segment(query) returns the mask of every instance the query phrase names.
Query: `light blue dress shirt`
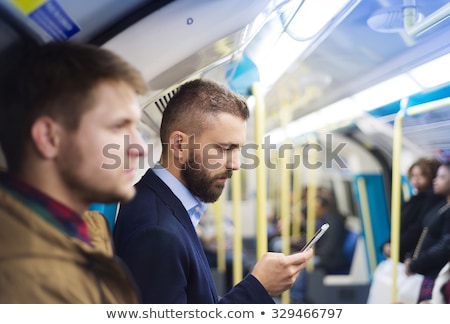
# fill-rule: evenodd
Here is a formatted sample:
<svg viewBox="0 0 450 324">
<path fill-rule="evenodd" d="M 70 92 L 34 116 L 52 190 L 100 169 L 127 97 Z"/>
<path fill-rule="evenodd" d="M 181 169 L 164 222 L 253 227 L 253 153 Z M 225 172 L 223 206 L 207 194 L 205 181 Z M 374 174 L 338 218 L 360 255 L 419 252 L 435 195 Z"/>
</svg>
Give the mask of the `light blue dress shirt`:
<svg viewBox="0 0 450 324">
<path fill-rule="evenodd" d="M 182 183 L 165 168 L 158 163 L 157 162 L 153 169 L 154 173 L 165 183 L 178 198 L 181 202 L 188 213 L 195 229 L 199 222 L 202 215 L 206 209 L 206 204 L 193 195 Z"/>
</svg>

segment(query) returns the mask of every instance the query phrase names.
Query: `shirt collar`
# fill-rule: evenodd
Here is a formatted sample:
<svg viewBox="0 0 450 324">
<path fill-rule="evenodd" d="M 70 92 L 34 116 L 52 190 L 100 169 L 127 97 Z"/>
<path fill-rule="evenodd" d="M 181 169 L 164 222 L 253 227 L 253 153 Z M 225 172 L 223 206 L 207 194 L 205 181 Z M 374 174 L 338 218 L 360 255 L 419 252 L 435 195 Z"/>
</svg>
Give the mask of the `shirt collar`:
<svg viewBox="0 0 450 324">
<path fill-rule="evenodd" d="M 201 216 L 206 209 L 206 204 L 192 194 L 178 179 L 159 163 L 157 163 L 153 169 L 154 173 L 165 183 L 178 198 L 181 202 L 188 213 L 192 222 L 194 227 L 196 227 L 199 221 Z"/>
<path fill-rule="evenodd" d="M 70 236 L 75 237 L 86 243 L 90 244 L 90 242 L 87 225 L 83 218 L 79 214 L 42 192 L 23 181 L 15 177 L 7 176 L 1 179 L 7 190 L 25 205 L 54 226 Z"/>
</svg>

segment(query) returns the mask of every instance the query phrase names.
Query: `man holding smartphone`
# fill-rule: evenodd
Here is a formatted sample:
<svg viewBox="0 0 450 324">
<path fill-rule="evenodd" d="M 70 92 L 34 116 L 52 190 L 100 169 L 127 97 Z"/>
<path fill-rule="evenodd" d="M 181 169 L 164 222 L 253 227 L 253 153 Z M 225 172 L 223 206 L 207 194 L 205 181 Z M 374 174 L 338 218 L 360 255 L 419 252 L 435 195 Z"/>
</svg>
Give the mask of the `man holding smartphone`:
<svg viewBox="0 0 450 324">
<path fill-rule="evenodd" d="M 250 114 L 245 99 L 212 80 L 198 79 L 183 84 L 169 102 L 163 114 L 160 135 L 163 148 L 160 161 L 154 168 L 149 169 L 136 186 L 137 194 L 132 201 L 121 205 L 115 226 L 114 239 L 117 253 L 129 266 L 141 290 L 143 302 L 172 304 L 189 303 L 211 304 L 216 303 L 274 303 L 273 298 L 290 288 L 313 254 L 311 250 L 290 255 L 279 253 L 267 253 L 261 257 L 248 275 L 219 300 L 208 263 L 195 229 L 204 210 L 205 204 L 216 201 L 222 193 L 226 182 L 240 166 L 240 149 L 244 145 L 246 133 L 246 122 Z"/>
</svg>

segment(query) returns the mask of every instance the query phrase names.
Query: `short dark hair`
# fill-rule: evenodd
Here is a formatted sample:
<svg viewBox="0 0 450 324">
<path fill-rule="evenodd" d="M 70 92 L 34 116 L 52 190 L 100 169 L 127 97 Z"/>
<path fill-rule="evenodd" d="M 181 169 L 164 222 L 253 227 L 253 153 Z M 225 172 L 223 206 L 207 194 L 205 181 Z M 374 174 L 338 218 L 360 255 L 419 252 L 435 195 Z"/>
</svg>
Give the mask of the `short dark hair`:
<svg viewBox="0 0 450 324">
<path fill-rule="evenodd" d="M 249 110 L 244 97 L 231 91 L 225 86 L 212 80 L 199 78 L 182 84 L 170 100 L 163 114 L 160 132 L 161 141 L 164 147 L 173 131 L 179 130 L 189 135 L 199 134 L 209 126 L 210 118 L 215 116 L 220 113 L 226 113 L 240 117 L 244 120 L 249 119 Z"/>
<path fill-rule="evenodd" d="M 134 89 L 138 94 L 144 94 L 147 90 L 147 84 L 139 71 L 111 51 L 91 45 L 63 41 L 24 47 L 8 57 L 8 61 L 0 62 L 0 143 L 4 152 L 9 170 L 17 170 L 23 158 L 25 145 L 30 137 L 30 129 L 35 120 L 41 116 L 46 115 L 59 121 L 69 130 L 76 130 L 82 115 L 92 107 L 93 97 L 92 93 L 99 84 L 106 81 L 115 82 L 124 82 Z"/>
</svg>

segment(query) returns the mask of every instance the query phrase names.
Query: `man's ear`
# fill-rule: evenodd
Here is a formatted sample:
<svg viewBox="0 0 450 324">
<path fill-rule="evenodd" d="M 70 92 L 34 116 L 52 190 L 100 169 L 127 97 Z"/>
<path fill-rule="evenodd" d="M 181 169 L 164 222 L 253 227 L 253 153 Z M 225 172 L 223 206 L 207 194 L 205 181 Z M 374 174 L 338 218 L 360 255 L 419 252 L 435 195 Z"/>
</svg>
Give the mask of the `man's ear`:
<svg viewBox="0 0 450 324">
<path fill-rule="evenodd" d="M 171 152 L 172 150 L 173 155 L 180 163 L 184 163 L 187 161 L 188 153 L 188 138 L 186 134 L 177 130 L 170 135 L 169 140 L 169 148 Z"/>
<path fill-rule="evenodd" d="M 43 157 L 47 159 L 52 159 L 57 155 L 61 138 L 61 126 L 57 123 L 51 118 L 47 116 L 42 116 L 35 120 L 31 128 L 31 136 L 33 144 L 39 154 Z"/>
</svg>

